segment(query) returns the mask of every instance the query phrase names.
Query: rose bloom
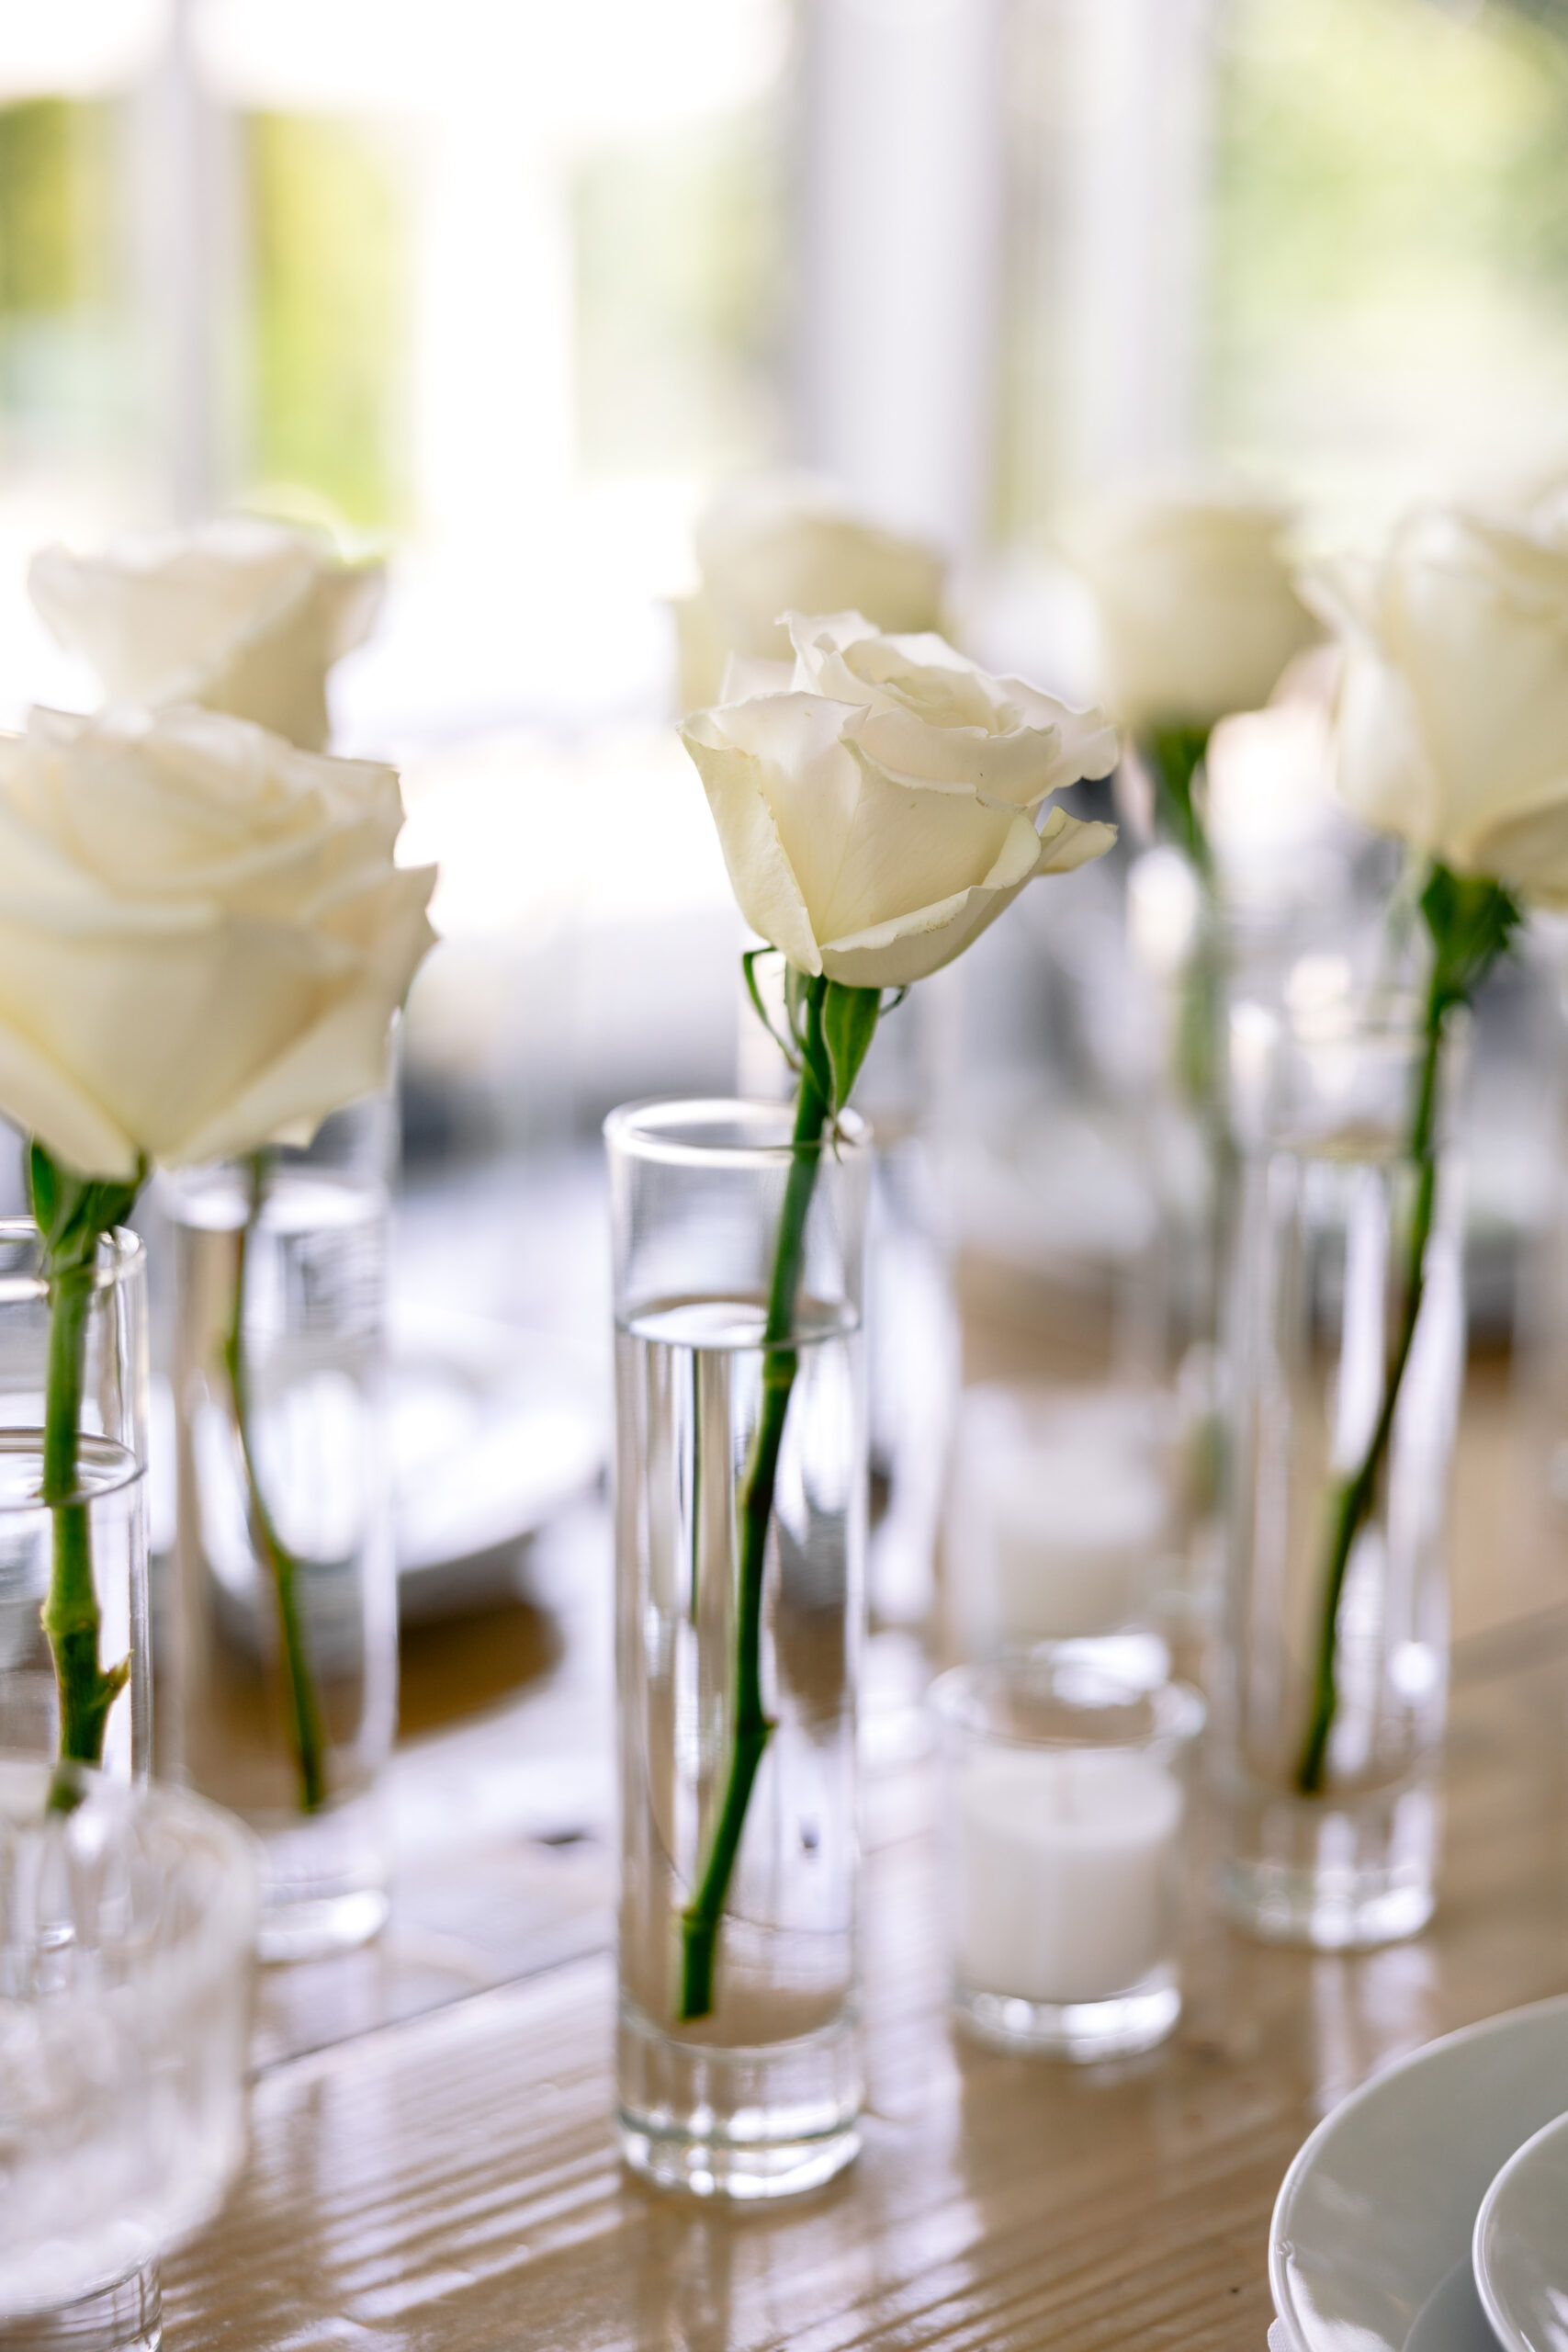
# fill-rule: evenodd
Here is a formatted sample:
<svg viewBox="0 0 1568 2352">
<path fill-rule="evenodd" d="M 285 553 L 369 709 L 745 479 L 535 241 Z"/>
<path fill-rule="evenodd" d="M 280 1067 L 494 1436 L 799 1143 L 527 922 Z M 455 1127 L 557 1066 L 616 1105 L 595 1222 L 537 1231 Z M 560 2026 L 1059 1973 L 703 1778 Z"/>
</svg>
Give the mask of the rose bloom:
<svg viewBox="0 0 1568 2352">
<path fill-rule="evenodd" d="M 1346 655 L 1337 705 L 1337 787 L 1344 803 L 1370 827 L 1396 835 L 1459 872 L 1500 879 L 1540 903 L 1568 906 L 1568 545 L 1547 515 L 1510 523 L 1456 509 L 1430 508 L 1415 513 L 1396 531 L 1381 565 L 1327 568 L 1309 575 L 1305 589 L 1344 639 Z"/>
<path fill-rule="evenodd" d="M 682 709 L 693 709 L 719 698 L 730 657 L 747 663 L 794 660 L 783 615 L 791 610 L 819 613 L 855 608 L 886 631 L 921 631 L 940 626 L 944 565 L 935 550 L 851 514 L 821 484 L 783 476 L 736 483 L 713 503 L 697 525 L 694 539 L 702 584 L 695 595 L 675 601 Z"/>
<path fill-rule="evenodd" d="M 1276 503 L 1245 498 L 1168 497 L 1120 502 L 1086 517 L 1071 536 L 1069 553 L 1095 594 L 1100 626 L 1107 699 L 1120 719 L 1140 729 L 1177 723 L 1205 729 L 1224 715 L 1263 706 L 1288 662 L 1319 634 L 1314 617 L 1297 594 L 1282 545 L 1291 515 Z"/>
<path fill-rule="evenodd" d="M 793 689 L 695 714 L 681 730 L 705 786 L 733 887 L 746 920 L 803 972 L 859 987 L 903 987 L 936 970 L 964 949 L 1036 875 L 1069 870 L 1104 853 L 1115 830 L 1052 809 L 1039 827 L 1036 814 L 1050 795 L 1082 778 L 1106 775 L 1117 762 L 1116 736 L 1098 712 L 1077 712 L 1018 680 L 990 678 L 936 635 L 883 636 L 858 612 L 812 616 L 786 616 L 796 656 Z"/>
<path fill-rule="evenodd" d="M 333 663 L 368 637 L 380 607 L 386 581 L 380 563 L 344 564 L 323 538 L 258 518 L 236 517 L 215 522 L 190 535 L 129 539 L 98 557 L 78 557 L 57 546 L 36 554 L 28 575 L 32 601 L 62 645 L 88 660 L 107 699 L 157 707 L 193 703 L 253 720 L 308 750 L 322 750 L 330 731 L 324 684 Z"/>
<path fill-rule="evenodd" d="M 234 718 L 190 708 L 79 718 L 35 709 L 23 737 L 0 739 L 0 1108 L 81 1173 L 128 1178 L 141 1156 L 170 1165 L 232 1155 L 273 1140 L 304 1141 L 325 1114 L 384 1083 L 390 1020 L 434 935 L 424 914 L 436 872 L 395 868 L 392 849 L 403 818 L 398 778 L 389 767 L 317 757 Z"/>
</svg>

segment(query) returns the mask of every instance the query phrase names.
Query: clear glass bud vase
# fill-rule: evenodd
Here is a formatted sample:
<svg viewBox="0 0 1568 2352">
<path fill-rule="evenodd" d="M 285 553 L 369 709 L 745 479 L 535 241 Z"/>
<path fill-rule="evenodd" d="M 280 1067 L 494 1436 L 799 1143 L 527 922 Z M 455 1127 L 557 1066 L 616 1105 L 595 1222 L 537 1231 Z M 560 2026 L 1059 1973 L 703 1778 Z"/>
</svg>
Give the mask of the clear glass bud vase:
<svg viewBox="0 0 1568 2352">
<path fill-rule="evenodd" d="M 1433 1911 L 1440 1833 L 1438 1778 L 1448 1680 L 1447 1494 L 1465 1355 L 1459 1182 L 1442 1127 L 1453 1041 L 1427 1069 L 1427 1041 L 1404 1012 L 1370 1018 L 1337 1003 L 1288 1010 L 1238 1004 L 1232 1018 L 1232 1090 L 1242 1169 L 1227 1299 L 1226 1598 L 1212 1687 L 1223 1840 L 1221 1899 L 1234 1919 L 1263 1937 L 1327 1948 L 1371 1947 L 1417 1931 Z M 1417 1106 L 1428 1075 L 1435 1080 L 1430 1175 L 1411 1154 Z"/>
<path fill-rule="evenodd" d="M 44 1440 L 52 1318 L 41 1236 L 30 1219 L 0 1219 L 0 1748 L 54 1759 L 66 1750 L 121 1779 L 145 1779 L 152 1753 L 146 1465 L 149 1385 L 145 1259 L 139 1237 L 122 1228 L 100 1238 L 82 1340 L 73 1483 L 68 1498 L 46 1504 Z"/>
<path fill-rule="evenodd" d="M 333 1115 L 308 1150 L 273 1148 L 253 1159 L 188 1171 L 169 1182 L 166 1204 L 175 1256 L 176 1328 L 174 1375 L 178 1450 L 177 1599 L 172 1653 L 172 1722 L 160 1743 L 186 1783 L 243 1816 L 263 1839 L 264 1890 L 260 1948 L 265 1959 L 300 1958 L 361 1942 L 379 1929 L 387 1912 L 387 1865 L 377 1785 L 396 1730 L 397 1603 L 385 1422 L 385 1304 L 393 1104 L 382 1096 Z"/>
<path fill-rule="evenodd" d="M 1226 1103 L 1225 1003 L 1234 944 L 1222 906 L 1183 852 L 1168 844 L 1141 853 L 1129 869 L 1126 918 L 1133 965 L 1142 978 L 1153 1059 L 1144 1105 L 1148 1159 L 1158 1211 L 1158 1240 L 1154 1255 L 1154 1297 L 1145 1307 L 1146 1340 L 1154 1371 L 1173 1377 L 1183 1366 L 1211 1390 L 1222 1280 L 1220 1255 L 1234 1180 Z"/>
<path fill-rule="evenodd" d="M 622 2147 L 629 2164 L 661 2185 L 739 2199 L 781 2196 L 819 2185 L 853 2156 L 862 2089 L 856 1986 L 856 1680 L 862 1640 L 866 1460 L 861 1341 L 862 1238 L 870 1153 L 865 1127 L 851 1115 L 821 1150 L 808 1216 L 795 1324 L 784 1347 L 761 1344 L 792 1148 L 789 1105 L 694 1102 L 623 1109 L 607 1122 L 615 1255 L 617 1386 L 616 1524 L 621 1848 L 618 2084 Z M 708 1866 L 736 1749 L 738 1664 L 746 1645 L 741 1521 L 766 1385 L 787 1357 L 793 1372 L 764 1553 L 758 1638 L 765 1738 L 719 1920 L 711 2007 L 692 2016 L 682 1918 Z"/>
</svg>

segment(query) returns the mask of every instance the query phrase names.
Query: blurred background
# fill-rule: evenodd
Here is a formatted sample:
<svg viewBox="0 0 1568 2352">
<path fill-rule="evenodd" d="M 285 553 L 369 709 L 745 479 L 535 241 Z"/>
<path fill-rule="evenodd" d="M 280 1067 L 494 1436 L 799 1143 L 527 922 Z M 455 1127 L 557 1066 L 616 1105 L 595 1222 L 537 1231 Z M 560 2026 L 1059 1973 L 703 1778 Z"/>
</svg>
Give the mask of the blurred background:
<svg viewBox="0 0 1568 2352">
<path fill-rule="evenodd" d="M 718 484 L 750 472 L 808 468 L 862 513 L 947 555 L 953 631 L 974 656 L 1083 699 L 1096 687 L 1092 622 L 1057 537 L 1076 504 L 1126 483 L 1223 470 L 1302 501 L 1316 539 L 1365 545 L 1421 493 L 1515 494 L 1568 465 L 1568 7 L 1559 0 L 0 0 L 0 724 L 37 701 L 87 707 L 93 684 L 50 640 L 23 593 L 28 554 L 243 506 L 313 523 L 390 558 L 393 587 L 379 634 L 333 678 L 336 748 L 393 758 L 405 775 L 409 860 L 440 859 L 439 947 L 418 980 L 404 1034 L 404 1286 L 598 1346 L 606 1324 L 596 1128 L 622 1097 L 734 1085 L 742 1051 L 737 918 L 701 791 L 677 741 L 673 598 L 694 584 L 692 526 Z M 1154 1013 L 1129 977 L 1122 870 L 1108 864 L 1042 891 L 929 1001 L 873 1079 L 896 1136 L 952 1084 L 989 1105 L 886 1191 L 906 1250 L 896 1287 L 925 1333 L 927 1420 L 953 1345 L 942 1269 L 982 1231 L 1015 1306 L 1021 1265 L 1086 1317 L 1085 1364 L 1149 1368 L 1147 1255 L 1161 1216 L 1143 1099 Z M 1556 1217 L 1556 1108 L 1536 1079 L 1487 1122 L 1494 1221 L 1539 1239 Z M 1555 1018 L 1555 981 L 1525 973 L 1514 1027 Z M 1503 1250 L 1500 1315 L 1512 1316 L 1518 1253 Z M 923 1427 L 908 1399 L 887 1426 Z"/>
<path fill-rule="evenodd" d="M 972 652 L 1082 695 L 1094 685 L 1088 621 L 1053 552 L 1071 503 L 1124 480 L 1222 463 L 1308 500 L 1318 533 L 1368 537 L 1413 494 L 1517 489 L 1568 457 L 1568 10 L 1551 0 L 580 0 L 570 11 L 513 0 L 5 0 L 0 8 L 0 717 L 92 697 L 26 604 L 28 550 L 243 505 L 320 522 L 392 553 L 395 592 L 378 641 L 337 673 L 338 747 L 394 756 L 407 772 L 411 856 L 440 856 L 443 951 L 422 978 L 407 1039 L 412 1155 L 584 1134 L 618 1096 L 732 1077 L 734 918 L 700 793 L 663 724 L 674 708 L 669 596 L 690 584 L 692 520 L 716 482 L 750 469 L 809 466 L 874 518 L 932 540 L 954 560 L 953 615 Z"/>
</svg>

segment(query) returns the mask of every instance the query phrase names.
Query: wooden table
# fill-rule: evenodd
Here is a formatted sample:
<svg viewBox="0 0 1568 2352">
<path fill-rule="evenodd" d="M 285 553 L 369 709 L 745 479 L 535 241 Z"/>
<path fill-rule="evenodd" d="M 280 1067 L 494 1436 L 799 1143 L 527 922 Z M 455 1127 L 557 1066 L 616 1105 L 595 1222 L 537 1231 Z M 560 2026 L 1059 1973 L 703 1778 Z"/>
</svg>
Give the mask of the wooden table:
<svg viewBox="0 0 1568 2352">
<path fill-rule="evenodd" d="M 1439 1919 L 1421 1939 L 1357 1959 L 1261 1950 L 1200 1916 L 1190 1939 L 1187 2015 L 1166 2048 L 1136 2063 L 1078 2071 L 989 2054 L 950 2032 L 934 1940 L 927 1769 L 917 1761 L 875 1774 L 868 1786 L 864 1964 L 870 2094 L 861 2160 L 829 2190 L 782 2211 L 738 2215 L 666 2201 L 622 2175 L 612 2135 L 605 1528 L 597 1511 L 567 1523 L 531 1564 L 535 1602 L 411 1638 L 405 1667 L 406 1742 L 392 1779 L 403 1865 L 395 1922 L 375 1951 L 268 1975 L 261 2007 L 251 2166 L 220 2222 L 166 2268 L 169 2352 L 258 2347 L 676 2347 L 908 2348 L 1245 2347 L 1259 2352 L 1271 2313 L 1264 2270 L 1267 2221 L 1282 2172 L 1312 2122 L 1377 2064 L 1461 2022 L 1568 1988 L 1568 1547 L 1546 1510 L 1538 1450 L 1497 1365 L 1472 1370 L 1456 1497 L 1456 1639 L 1447 1871 Z M 453 1719 L 479 1690 L 490 1713 Z"/>
</svg>

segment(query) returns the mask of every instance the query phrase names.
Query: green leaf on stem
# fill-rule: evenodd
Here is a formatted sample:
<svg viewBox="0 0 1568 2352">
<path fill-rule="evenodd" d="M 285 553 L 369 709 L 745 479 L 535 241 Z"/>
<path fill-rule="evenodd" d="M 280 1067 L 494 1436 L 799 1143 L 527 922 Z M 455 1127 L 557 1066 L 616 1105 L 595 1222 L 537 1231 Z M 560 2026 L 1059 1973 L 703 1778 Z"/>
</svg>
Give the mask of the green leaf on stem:
<svg viewBox="0 0 1568 2352">
<path fill-rule="evenodd" d="M 147 1178 L 146 1159 L 141 1159 L 131 1180 L 104 1180 L 86 1177 L 54 1159 L 35 1137 L 29 1145 L 28 1172 L 33 1215 L 45 1241 L 50 1272 L 53 1276 L 92 1263 L 99 1237 L 127 1219 Z"/>
<path fill-rule="evenodd" d="M 791 1034 L 797 1050 L 803 1048 L 809 1013 L 809 1006 L 812 985 L 811 977 L 786 959 L 784 976 L 785 1010 Z"/>
<path fill-rule="evenodd" d="M 1184 852 L 1205 882 L 1212 881 L 1213 859 L 1204 820 L 1195 794 L 1196 776 L 1206 758 L 1209 729 L 1185 724 L 1157 726 L 1150 730 L 1145 747 L 1155 786 L 1156 829 Z"/>
<path fill-rule="evenodd" d="M 823 1033 L 823 1002 L 830 983 L 822 976 L 810 976 L 791 964 L 785 967 L 785 1000 L 791 1029 L 800 1057 L 799 1068 L 825 1106 L 832 1103 L 832 1069 Z"/>
<path fill-rule="evenodd" d="M 834 1116 L 848 1105 L 850 1096 L 874 1035 L 881 1010 L 881 989 L 858 988 L 828 980 L 822 1010 L 822 1033 L 829 1062 L 831 1083 L 829 1101 Z"/>
<path fill-rule="evenodd" d="M 33 1216 L 41 1232 L 47 1237 L 51 1236 L 56 1219 L 58 1184 L 55 1165 L 46 1149 L 34 1137 L 29 1144 L 28 1169 L 28 1183 Z"/>
<path fill-rule="evenodd" d="M 761 956 L 777 954 L 777 950 L 764 947 L 744 951 L 741 958 L 745 984 L 752 1007 L 769 1035 L 778 1046 L 792 1072 L 798 1074 L 799 1057 L 791 1040 L 777 1029 L 762 1000 L 755 974 L 755 967 Z"/>
<path fill-rule="evenodd" d="M 1508 950 L 1523 913 L 1510 892 L 1490 877 L 1456 876 L 1446 865 L 1436 863 L 1421 894 L 1420 908 L 1435 949 L 1431 998 L 1439 1013 L 1469 1001 L 1495 962 Z"/>
</svg>

